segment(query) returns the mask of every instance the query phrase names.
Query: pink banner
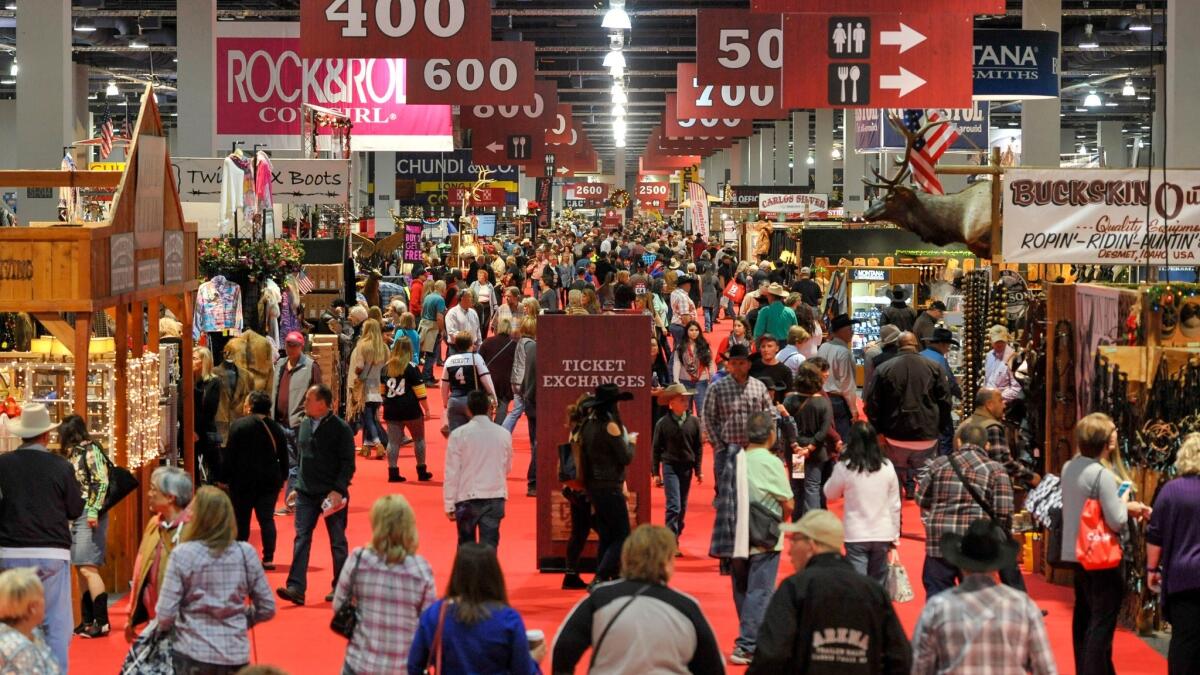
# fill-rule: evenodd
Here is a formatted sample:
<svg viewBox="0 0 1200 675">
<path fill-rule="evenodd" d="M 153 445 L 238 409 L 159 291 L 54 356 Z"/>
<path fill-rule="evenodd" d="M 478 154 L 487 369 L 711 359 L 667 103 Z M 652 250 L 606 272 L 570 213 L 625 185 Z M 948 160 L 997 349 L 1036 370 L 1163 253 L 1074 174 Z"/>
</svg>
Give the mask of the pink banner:
<svg viewBox="0 0 1200 675">
<path fill-rule="evenodd" d="M 348 113 L 354 122 L 351 138 L 353 151 L 453 151 L 451 108 L 444 105 L 405 105 L 405 71 L 403 59 L 304 59 L 299 56 L 299 23 L 219 23 L 216 43 L 217 147 L 239 140 L 249 145 L 262 142 L 275 149 L 300 149 L 301 104 L 308 103 Z"/>
</svg>

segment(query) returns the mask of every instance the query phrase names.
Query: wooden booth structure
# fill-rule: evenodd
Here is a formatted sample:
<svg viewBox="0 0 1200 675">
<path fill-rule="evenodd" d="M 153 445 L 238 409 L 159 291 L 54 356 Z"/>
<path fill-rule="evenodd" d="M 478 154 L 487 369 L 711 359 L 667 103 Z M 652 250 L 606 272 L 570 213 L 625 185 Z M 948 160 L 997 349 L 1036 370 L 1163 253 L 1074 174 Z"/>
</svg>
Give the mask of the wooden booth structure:
<svg viewBox="0 0 1200 675">
<path fill-rule="evenodd" d="M 108 556 L 103 572 L 109 588 L 126 588 L 147 515 L 147 484 L 163 448 L 158 427 L 151 429 L 138 412 L 139 406 L 161 406 L 158 369 L 148 372 L 159 356 L 159 308 L 169 308 L 183 325 L 179 356 L 181 360 L 182 455 L 189 472 L 194 465 L 193 425 L 192 320 L 197 279 L 196 224 L 184 221 L 167 148 L 167 140 L 151 86 L 143 94 L 125 171 L 0 171 L 0 184 L 26 188 L 115 188 L 109 219 L 103 222 L 36 222 L 27 227 L 0 228 L 0 259 L 12 273 L 0 277 L 0 312 L 24 312 L 32 316 L 71 353 L 73 398 L 61 415 L 71 411 L 88 418 L 90 396 L 77 394 L 88 390 L 89 356 L 93 319 L 111 320 L 115 323 L 114 384 L 110 456 L 117 465 L 127 467 L 140 479 L 141 488 L 111 511 Z M 148 366 L 143 377 L 130 381 L 143 359 Z"/>
</svg>

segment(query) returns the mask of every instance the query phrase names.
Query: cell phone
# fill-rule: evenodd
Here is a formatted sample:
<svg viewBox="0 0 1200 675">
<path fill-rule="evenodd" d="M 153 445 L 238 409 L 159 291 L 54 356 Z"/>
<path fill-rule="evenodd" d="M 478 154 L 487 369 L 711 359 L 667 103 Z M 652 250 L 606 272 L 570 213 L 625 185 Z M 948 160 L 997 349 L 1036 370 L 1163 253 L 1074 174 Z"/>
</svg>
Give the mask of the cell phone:
<svg viewBox="0 0 1200 675">
<path fill-rule="evenodd" d="M 1124 497 L 1126 493 L 1128 493 L 1132 486 L 1131 481 L 1126 480 L 1121 483 L 1118 488 L 1118 497 Z"/>
</svg>

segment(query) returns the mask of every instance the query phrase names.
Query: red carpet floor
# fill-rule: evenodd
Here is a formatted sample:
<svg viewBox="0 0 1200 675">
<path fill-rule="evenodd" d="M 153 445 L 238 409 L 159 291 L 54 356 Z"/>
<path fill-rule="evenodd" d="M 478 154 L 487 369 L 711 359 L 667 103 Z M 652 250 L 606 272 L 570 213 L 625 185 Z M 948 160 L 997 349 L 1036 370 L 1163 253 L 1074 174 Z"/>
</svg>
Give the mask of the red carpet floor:
<svg viewBox="0 0 1200 675">
<path fill-rule="evenodd" d="M 501 530 L 500 556 L 507 577 L 510 600 L 522 615 L 528 628 L 540 628 L 550 637 L 582 592 L 560 591 L 561 574 L 539 574 L 535 568 L 535 499 L 525 497 L 525 473 L 529 459 L 528 437 L 523 419 L 515 435 L 516 455 L 509 479 L 510 498 Z M 309 604 L 302 608 L 281 603 L 275 619 L 254 629 L 255 662 L 277 665 L 294 674 L 338 674 L 346 643 L 327 628 L 333 609 L 321 600 L 331 581 L 331 564 L 324 527 L 319 525 L 315 533 L 309 578 Z M 444 443 L 433 420 L 429 421 L 429 463 L 436 479 L 429 483 L 416 483 L 411 445 L 401 457 L 401 471 L 411 482 L 393 486 L 386 482 L 386 462 L 360 459 L 352 486 L 348 537 L 352 548 L 370 542 L 370 528 L 367 513 L 372 502 L 381 495 L 397 491 L 405 495 L 415 508 L 421 538 L 420 553 L 432 563 L 439 587 L 445 587 L 456 546 L 455 526 L 441 512 L 441 485 Z M 678 559 L 672 586 L 697 598 L 715 631 L 722 649 L 728 656 L 738 629 L 728 578 L 718 575 L 716 561 L 706 556 L 713 517 L 711 485 L 707 484 L 693 488 L 689 499 L 688 526 L 682 537 L 683 557 Z M 1046 621 L 1061 673 L 1074 673 L 1070 635 L 1072 590 L 1047 584 L 1040 576 L 1028 575 L 1029 592 L 1048 613 Z M 105 639 L 72 641 L 71 673 L 116 673 L 127 648 L 121 632 L 126 619 L 125 602 L 113 610 L 113 633 Z M 910 636 L 925 599 L 919 582 L 923 553 L 923 534 L 917 510 L 907 501 L 902 557 L 915 586 L 916 600 L 896 607 Z M 1123 674 L 1155 674 L 1165 672 L 1165 660 L 1129 631 L 1118 630 L 1114 649 L 1116 670 Z M 291 555 L 293 533 L 290 518 L 279 517 L 278 569 L 267 575 L 272 588 L 284 584 Z M 655 490 L 653 521 L 663 523 L 661 492 Z M 793 572 L 785 557 L 780 566 L 780 580 Z M 431 400 L 431 410 L 441 411 L 435 392 Z"/>
</svg>

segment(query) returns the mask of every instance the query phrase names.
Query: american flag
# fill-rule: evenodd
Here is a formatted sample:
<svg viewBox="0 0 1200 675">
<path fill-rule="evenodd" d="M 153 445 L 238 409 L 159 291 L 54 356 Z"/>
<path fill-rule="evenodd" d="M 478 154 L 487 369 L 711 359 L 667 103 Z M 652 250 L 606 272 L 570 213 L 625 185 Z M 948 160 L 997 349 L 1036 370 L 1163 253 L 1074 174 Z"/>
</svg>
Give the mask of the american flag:
<svg viewBox="0 0 1200 675">
<path fill-rule="evenodd" d="M 909 157 L 914 179 L 927 193 L 940 195 L 945 193 L 934 169 L 937 161 L 959 136 L 956 126 L 950 122 L 929 128 L 922 137 L 916 139 L 913 144 L 913 151 Z M 924 110 L 910 109 L 904 111 L 904 124 L 911 133 L 917 133 L 924 124 L 938 121 L 941 117 L 935 112 L 930 112 L 927 117 Z"/>
<path fill-rule="evenodd" d="M 101 118 L 99 130 L 100 142 L 100 157 L 103 161 L 108 158 L 113 150 L 114 130 L 112 119 L 106 109 Z"/>
<path fill-rule="evenodd" d="M 309 294 L 314 289 L 314 285 L 310 277 L 302 270 L 297 276 L 297 289 L 301 295 Z"/>
</svg>

